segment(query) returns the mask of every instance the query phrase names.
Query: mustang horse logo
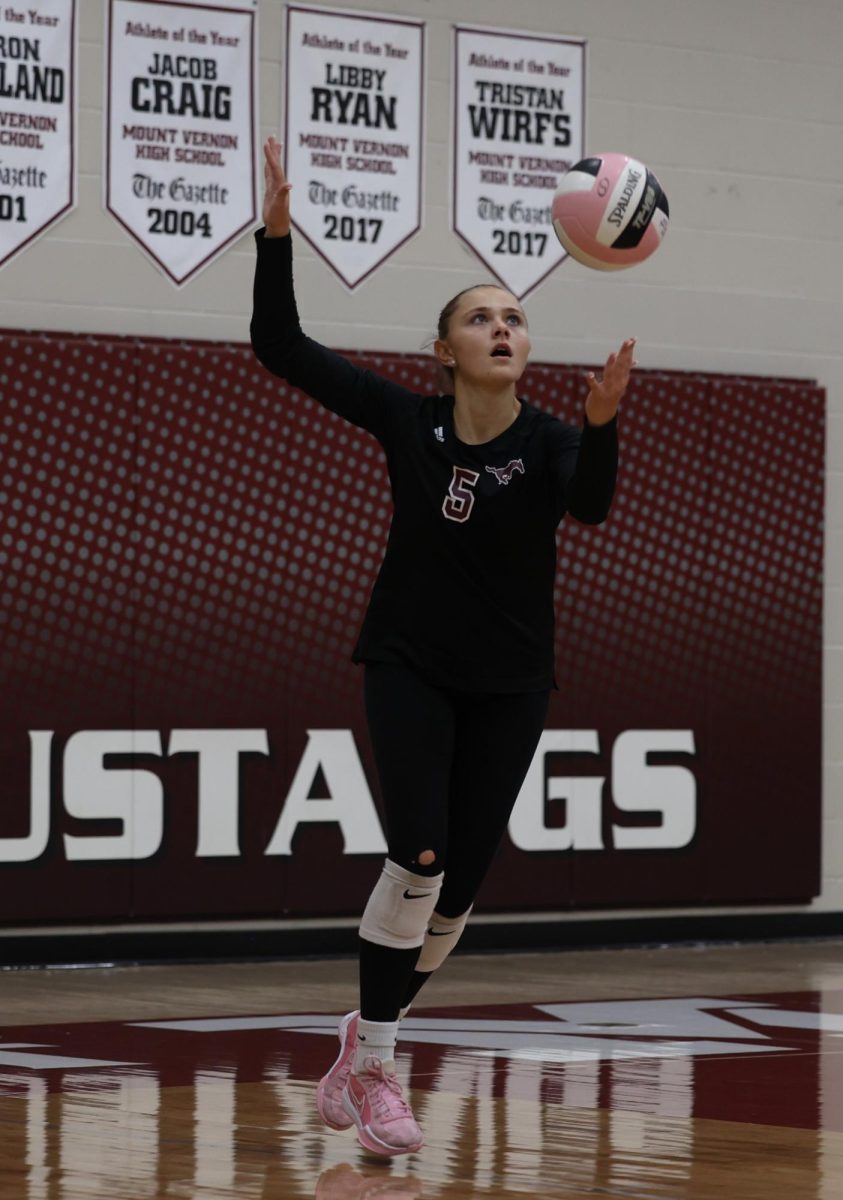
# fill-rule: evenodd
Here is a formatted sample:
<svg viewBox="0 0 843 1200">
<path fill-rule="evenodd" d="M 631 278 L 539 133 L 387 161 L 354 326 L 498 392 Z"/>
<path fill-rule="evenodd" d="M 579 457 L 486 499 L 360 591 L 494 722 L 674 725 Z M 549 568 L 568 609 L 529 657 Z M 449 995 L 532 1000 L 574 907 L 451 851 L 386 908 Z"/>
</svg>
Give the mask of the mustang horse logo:
<svg viewBox="0 0 843 1200">
<path fill-rule="evenodd" d="M 512 460 L 503 468 L 490 466 L 486 466 L 486 471 L 494 474 L 499 484 L 508 485 L 508 484 L 517 470 L 523 475 L 525 471 L 522 459 Z"/>
</svg>

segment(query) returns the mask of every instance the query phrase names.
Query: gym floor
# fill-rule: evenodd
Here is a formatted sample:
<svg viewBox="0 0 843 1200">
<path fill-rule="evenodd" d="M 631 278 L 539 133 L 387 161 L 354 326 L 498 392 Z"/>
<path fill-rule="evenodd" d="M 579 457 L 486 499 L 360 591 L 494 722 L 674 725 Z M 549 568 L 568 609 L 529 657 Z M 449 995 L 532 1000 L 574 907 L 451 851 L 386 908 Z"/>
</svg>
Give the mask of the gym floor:
<svg viewBox="0 0 843 1200">
<path fill-rule="evenodd" d="M 396 1066 L 427 1140 L 419 1154 L 379 1161 L 358 1146 L 353 1131 L 337 1133 L 323 1127 L 314 1108 L 315 1084 L 336 1056 L 336 1018 L 356 1005 L 356 964 L 352 959 L 0 971 L 0 1199 L 5 1200 L 133 1200 L 175 1197 L 197 1200 L 509 1200 L 531 1194 L 544 1200 L 838 1200 L 843 1193 L 843 942 L 813 941 L 581 951 L 515 955 L 454 955 L 423 991 L 403 1026 Z"/>
</svg>

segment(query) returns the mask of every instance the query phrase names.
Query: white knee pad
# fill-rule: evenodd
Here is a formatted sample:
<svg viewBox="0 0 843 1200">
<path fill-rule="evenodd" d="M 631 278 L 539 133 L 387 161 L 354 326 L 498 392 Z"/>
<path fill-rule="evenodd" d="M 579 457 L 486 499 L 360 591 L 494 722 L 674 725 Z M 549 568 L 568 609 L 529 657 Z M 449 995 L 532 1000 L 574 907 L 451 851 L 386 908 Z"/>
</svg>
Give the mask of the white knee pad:
<svg viewBox="0 0 843 1200">
<path fill-rule="evenodd" d="M 471 908 L 463 914 L 454 918 L 446 918 L 433 911 L 424 940 L 422 950 L 415 969 L 420 972 L 432 972 L 440 966 L 459 940 L 471 911 Z"/>
<path fill-rule="evenodd" d="M 413 874 L 387 858 L 380 876 L 371 894 L 363 914 L 360 927 L 360 937 L 377 944 L 402 949 L 421 946 L 441 888 L 444 872 L 432 877 Z"/>
</svg>

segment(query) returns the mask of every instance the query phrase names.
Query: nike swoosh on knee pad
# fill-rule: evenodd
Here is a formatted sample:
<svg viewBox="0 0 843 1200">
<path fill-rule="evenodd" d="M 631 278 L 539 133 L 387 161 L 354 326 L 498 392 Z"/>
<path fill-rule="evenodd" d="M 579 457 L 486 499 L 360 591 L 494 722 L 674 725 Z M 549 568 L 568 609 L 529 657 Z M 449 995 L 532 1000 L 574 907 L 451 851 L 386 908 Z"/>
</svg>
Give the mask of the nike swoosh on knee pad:
<svg viewBox="0 0 843 1200">
<path fill-rule="evenodd" d="M 363 912 L 359 929 L 361 937 L 376 944 L 398 948 L 417 948 L 422 945 L 427 927 L 432 921 L 444 874 L 428 877 L 418 876 L 387 859 Z"/>
</svg>

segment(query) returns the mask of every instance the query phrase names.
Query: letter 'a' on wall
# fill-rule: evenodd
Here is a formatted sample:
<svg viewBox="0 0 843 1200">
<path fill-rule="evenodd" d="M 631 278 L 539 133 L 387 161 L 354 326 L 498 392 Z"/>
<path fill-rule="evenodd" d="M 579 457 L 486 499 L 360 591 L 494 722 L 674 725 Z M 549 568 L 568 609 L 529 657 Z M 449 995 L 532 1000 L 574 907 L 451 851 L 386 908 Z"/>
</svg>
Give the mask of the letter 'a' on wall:
<svg viewBox="0 0 843 1200">
<path fill-rule="evenodd" d="M 350 290 L 355 288 L 421 228 L 424 93 L 424 22 L 414 20 L 289 4 L 286 29 L 284 142 L 287 177 L 294 185 L 292 219 L 298 229 Z"/>
<path fill-rule="evenodd" d="M 106 208 L 176 286 L 182 285 L 207 265 L 257 220 L 255 61 L 257 0 L 207 0 L 201 5 L 149 0 L 109 0 L 106 19 L 107 81 L 104 182 Z"/>
<path fill-rule="evenodd" d="M 5 264 L 76 206 L 76 116 L 77 0 L 20 0 L 0 5 L 0 225 L 0 266 Z"/>
<path fill-rule="evenodd" d="M 585 40 L 576 38 L 553 37 L 488 29 L 454 27 L 451 227 L 504 286 L 522 300 L 567 256 L 554 233 L 551 217 L 552 198 L 564 173 L 585 155 Z"/>
</svg>

